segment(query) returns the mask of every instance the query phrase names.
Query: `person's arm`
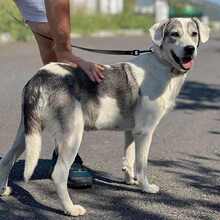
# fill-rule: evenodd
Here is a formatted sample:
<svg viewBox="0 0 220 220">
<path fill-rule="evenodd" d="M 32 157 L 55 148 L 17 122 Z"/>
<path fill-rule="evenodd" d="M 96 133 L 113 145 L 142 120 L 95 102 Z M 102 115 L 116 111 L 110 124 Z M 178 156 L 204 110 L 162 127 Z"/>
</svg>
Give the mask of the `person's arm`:
<svg viewBox="0 0 220 220">
<path fill-rule="evenodd" d="M 74 66 L 78 66 L 82 68 L 87 74 L 90 78 L 91 80 L 99 82 L 104 78 L 102 73 L 103 67 L 100 65 L 91 63 L 84 60 L 78 57 L 73 54 L 71 49 L 70 26 L 70 5 L 69 0 L 45 0 L 45 3 L 48 20 L 51 31 L 52 36 L 54 40 L 54 48 L 57 58 L 58 62 L 64 62 L 72 64 Z"/>
</svg>

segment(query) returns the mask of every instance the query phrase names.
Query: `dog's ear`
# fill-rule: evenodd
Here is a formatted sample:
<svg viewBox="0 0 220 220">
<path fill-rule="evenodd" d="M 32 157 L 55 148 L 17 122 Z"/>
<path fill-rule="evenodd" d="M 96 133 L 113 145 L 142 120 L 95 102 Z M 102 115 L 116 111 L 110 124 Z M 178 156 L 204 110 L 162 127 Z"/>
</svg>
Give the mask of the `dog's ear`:
<svg viewBox="0 0 220 220">
<path fill-rule="evenodd" d="M 154 43 L 158 46 L 161 46 L 162 43 L 164 38 L 166 27 L 168 23 L 169 20 L 167 19 L 163 20 L 162 22 L 154 24 L 150 29 L 149 31 L 150 33 L 151 38 L 153 42 Z"/>
<path fill-rule="evenodd" d="M 202 43 L 206 43 L 208 41 L 210 34 L 210 30 L 208 26 L 201 22 L 198 18 L 194 17 L 193 20 L 195 22 L 198 29 L 200 35 L 200 39 Z"/>
</svg>

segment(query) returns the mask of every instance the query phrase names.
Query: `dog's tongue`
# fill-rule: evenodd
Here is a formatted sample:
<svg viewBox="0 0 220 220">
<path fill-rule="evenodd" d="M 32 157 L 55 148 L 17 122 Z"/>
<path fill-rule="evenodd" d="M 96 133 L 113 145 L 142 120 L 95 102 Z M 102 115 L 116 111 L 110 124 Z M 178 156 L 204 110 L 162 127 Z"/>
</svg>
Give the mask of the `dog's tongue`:
<svg viewBox="0 0 220 220">
<path fill-rule="evenodd" d="M 193 65 L 193 60 L 192 60 L 182 63 L 182 66 L 186 69 L 191 69 Z"/>
</svg>

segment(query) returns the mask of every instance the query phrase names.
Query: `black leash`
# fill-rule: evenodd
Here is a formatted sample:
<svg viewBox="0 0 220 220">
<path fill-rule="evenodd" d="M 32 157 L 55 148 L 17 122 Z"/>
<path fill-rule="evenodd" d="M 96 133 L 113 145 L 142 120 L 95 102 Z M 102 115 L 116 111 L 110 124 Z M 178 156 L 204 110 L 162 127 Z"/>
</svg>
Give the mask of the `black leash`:
<svg viewBox="0 0 220 220">
<path fill-rule="evenodd" d="M 141 50 L 137 49 L 133 50 L 111 50 L 99 49 L 89 48 L 78 46 L 71 44 L 71 47 L 86 51 L 92 52 L 95 53 L 105 54 L 112 55 L 125 55 L 138 56 L 144 53 L 149 53 L 153 52 L 152 49 Z M 18 18 L 11 14 L 7 11 L 8 15 L 14 19 L 17 23 L 25 27 L 27 27 L 24 22 L 18 19 Z M 53 41 L 53 38 L 50 37 L 41 33 L 32 31 L 34 33 L 42 37 L 43 38 L 47 39 L 51 41 Z"/>
</svg>

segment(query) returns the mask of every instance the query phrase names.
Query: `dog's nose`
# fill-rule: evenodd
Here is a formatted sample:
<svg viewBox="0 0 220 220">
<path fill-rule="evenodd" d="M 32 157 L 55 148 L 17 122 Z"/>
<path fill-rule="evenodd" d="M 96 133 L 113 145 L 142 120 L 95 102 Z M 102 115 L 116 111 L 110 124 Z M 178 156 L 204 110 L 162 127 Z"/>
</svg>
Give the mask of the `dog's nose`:
<svg viewBox="0 0 220 220">
<path fill-rule="evenodd" d="M 190 45 L 185 47 L 184 46 L 184 51 L 186 55 L 193 55 L 193 54 L 195 51 L 195 47 Z"/>
</svg>

